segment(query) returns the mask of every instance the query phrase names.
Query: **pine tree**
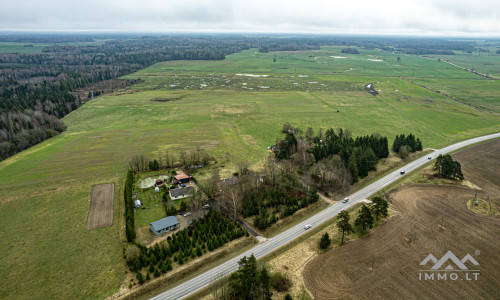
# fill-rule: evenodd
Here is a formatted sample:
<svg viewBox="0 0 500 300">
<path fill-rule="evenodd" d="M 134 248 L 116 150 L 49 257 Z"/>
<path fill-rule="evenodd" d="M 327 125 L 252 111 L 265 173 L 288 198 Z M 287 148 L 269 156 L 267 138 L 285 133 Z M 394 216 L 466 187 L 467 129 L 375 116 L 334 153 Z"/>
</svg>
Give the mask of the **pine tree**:
<svg viewBox="0 0 500 300">
<path fill-rule="evenodd" d="M 342 234 L 341 244 L 343 244 L 344 240 L 344 235 L 348 235 L 354 231 L 351 224 L 349 223 L 350 217 L 348 212 L 344 210 L 343 210 L 338 214 L 337 221 L 337 226 L 339 230 Z"/>
<path fill-rule="evenodd" d="M 372 209 L 374 213 L 377 220 L 378 220 L 379 215 L 386 216 L 387 216 L 388 212 L 388 202 L 383 198 L 379 196 L 378 196 L 371 198 L 372 204 Z"/>
<path fill-rule="evenodd" d="M 331 242 L 330 238 L 328 234 L 329 233 L 325 233 L 321 238 L 319 244 L 320 249 L 326 249 L 330 246 Z"/>
<path fill-rule="evenodd" d="M 370 209 L 365 205 L 364 204 L 358 212 L 359 213 L 357 218 L 355 221 L 355 225 L 358 226 L 362 226 L 362 230 L 365 231 L 367 227 L 372 229 L 374 221 Z"/>
<path fill-rule="evenodd" d="M 347 166 L 349 171 L 351 175 L 351 183 L 354 183 L 358 181 L 358 172 L 356 156 L 354 154 L 349 157 L 348 166 Z"/>
<path fill-rule="evenodd" d="M 142 272 L 139 270 L 136 275 L 137 281 L 138 279 L 139 284 L 143 284 L 145 282 Z"/>
</svg>

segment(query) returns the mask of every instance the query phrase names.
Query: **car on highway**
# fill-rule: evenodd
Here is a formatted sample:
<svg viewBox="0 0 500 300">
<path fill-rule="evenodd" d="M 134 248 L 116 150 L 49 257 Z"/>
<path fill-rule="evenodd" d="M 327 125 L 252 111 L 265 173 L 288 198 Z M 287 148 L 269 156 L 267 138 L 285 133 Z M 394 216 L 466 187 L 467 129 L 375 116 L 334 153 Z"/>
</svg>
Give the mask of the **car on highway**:
<svg viewBox="0 0 500 300">
<path fill-rule="evenodd" d="M 428 160 L 431 160 L 433 158 L 430 156 L 428 156 Z"/>
<path fill-rule="evenodd" d="M 348 202 L 349 198 L 347 197 L 343 199 L 342 202 L 343 203 L 344 203 Z"/>
<path fill-rule="evenodd" d="M 405 173 L 405 171 L 403 170 L 399 172 L 401 173 L 399 174 L 404 175 Z"/>
<path fill-rule="evenodd" d="M 305 225 L 304 229 L 307 230 L 311 228 L 313 226 L 310 224 L 306 224 L 308 225 Z"/>
</svg>

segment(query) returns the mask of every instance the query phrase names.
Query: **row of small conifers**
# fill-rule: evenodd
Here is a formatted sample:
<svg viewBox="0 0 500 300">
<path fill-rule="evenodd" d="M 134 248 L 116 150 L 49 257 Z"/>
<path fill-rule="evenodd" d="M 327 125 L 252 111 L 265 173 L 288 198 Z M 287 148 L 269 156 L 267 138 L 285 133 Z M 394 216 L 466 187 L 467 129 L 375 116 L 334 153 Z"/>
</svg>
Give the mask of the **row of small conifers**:
<svg viewBox="0 0 500 300">
<path fill-rule="evenodd" d="M 134 203 L 132 198 L 134 179 L 134 175 L 133 171 L 129 170 L 128 169 L 125 185 L 124 191 L 125 207 L 126 232 L 126 237 L 128 242 L 133 242 L 136 236 L 135 231 Z"/>
</svg>

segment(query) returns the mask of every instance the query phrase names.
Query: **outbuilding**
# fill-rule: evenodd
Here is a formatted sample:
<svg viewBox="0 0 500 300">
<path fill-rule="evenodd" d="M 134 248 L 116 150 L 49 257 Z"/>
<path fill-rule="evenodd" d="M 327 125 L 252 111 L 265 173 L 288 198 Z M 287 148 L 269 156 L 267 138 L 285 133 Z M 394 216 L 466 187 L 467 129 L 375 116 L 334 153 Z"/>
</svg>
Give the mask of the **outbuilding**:
<svg viewBox="0 0 500 300">
<path fill-rule="evenodd" d="M 140 208 L 141 206 L 142 205 L 140 200 L 138 199 L 137 198 L 134 202 L 135 209 L 136 208 Z"/>
<path fill-rule="evenodd" d="M 185 174 L 178 174 L 180 175 L 175 175 L 174 178 L 174 183 L 188 183 L 190 181 L 191 177 Z"/>
<path fill-rule="evenodd" d="M 175 216 L 168 216 L 157 221 L 150 223 L 150 228 L 152 232 L 156 235 L 159 235 L 168 231 L 178 228 L 179 224 L 179 223 Z"/>
</svg>

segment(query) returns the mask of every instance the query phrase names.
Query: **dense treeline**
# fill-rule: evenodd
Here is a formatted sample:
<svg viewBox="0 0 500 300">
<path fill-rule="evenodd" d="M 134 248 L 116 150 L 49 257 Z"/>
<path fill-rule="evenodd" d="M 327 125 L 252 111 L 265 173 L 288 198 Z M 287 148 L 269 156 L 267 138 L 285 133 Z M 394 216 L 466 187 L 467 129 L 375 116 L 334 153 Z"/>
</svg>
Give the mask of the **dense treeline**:
<svg viewBox="0 0 500 300">
<path fill-rule="evenodd" d="M 179 231 L 168 237 L 166 243 L 161 243 L 149 248 L 137 243 L 128 246 L 124 251 L 124 255 L 130 271 L 135 272 L 138 282 L 142 284 L 153 276 L 157 277 L 171 270 L 177 265 L 181 265 L 197 257 L 201 256 L 205 253 L 213 251 L 227 243 L 243 236 L 248 235 L 240 224 L 227 219 L 219 212 L 210 210 L 205 217 L 199 220 L 185 229 Z M 143 269 L 146 269 L 146 275 L 143 274 Z"/>
<path fill-rule="evenodd" d="M 331 128 L 325 131 L 319 129 L 315 135 L 313 128 L 308 127 L 305 132 L 299 128 L 295 128 L 287 122 L 280 131 L 286 135 L 282 140 L 278 139 L 276 145 L 269 147 L 274 153 L 276 159 L 289 162 L 296 168 L 301 180 L 306 186 L 316 188 L 327 195 L 331 192 L 341 194 L 348 190 L 349 186 L 354 183 L 360 178 L 366 177 L 370 171 L 375 171 L 379 160 L 389 156 L 388 139 L 378 134 L 367 135 L 354 138 L 350 130 L 340 128 L 335 131 Z M 410 133 L 409 138 L 403 135 L 398 137 L 399 142 L 410 145 L 412 150 L 419 151 L 423 147 L 420 140 Z"/>
<path fill-rule="evenodd" d="M 130 169 L 127 173 L 125 184 L 124 192 L 125 210 L 126 232 L 126 237 L 128 242 L 133 242 L 136 236 L 135 229 L 135 218 L 134 214 L 135 210 L 134 202 L 132 198 L 133 191 L 134 177 L 134 173 Z"/>
<path fill-rule="evenodd" d="M 360 52 L 355 48 L 343 48 L 342 50 L 341 48 L 341 53 L 354 54 L 359 54 Z"/>
<path fill-rule="evenodd" d="M 409 153 L 412 153 L 417 151 L 421 151 L 423 150 L 423 146 L 421 140 L 414 135 L 410 133 L 408 136 L 403 135 L 405 134 L 397 135 L 396 136 L 392 146 L 392 151 L 399 154 L 400 157 L 403 158 L 407 157 Z"/>
<path fill-rule="evenodd" d="M 23 112 L 11 112 L 0 114 L 0 161 L 10 156 L 57 134 L 67 129 L 64 123 L 57 118 L 42 111 L 26 110 Z"/>
<path fill-rule="evenodd" d="M 388 157 L 389 153 L 387 138 L 377 135 L 364 136 L 352 138 L 349 132 L 339 128 L 337 133 L 331 128 L 325 132 L 324 138 L 315 137 L 312 152 L 316 161 L 336 155 L 340 156 L 345 166 L 347 166 L 351 176 L 352 182 L 356 182 L 359 178 L 363 178 L 367 176 L 369 171 L 375 171 L 379 159 Z"/>
<path fill-rule="evenodd" d="M 180 165 L 189 169 L 198 168 L 207 165 L 213 158 L 210 153 L 206 151 L 203 147 L 198 147 L 195 150 L 183 151 L 177 154 L 167 151 L 159 151 L 157 157 L 152 159 L 142 154 L 135 155 L 130 159 L 128 167 L 135 172 L 142 171 L 156 171 L 156 170 L 169 168 Z"/>
</svg>

